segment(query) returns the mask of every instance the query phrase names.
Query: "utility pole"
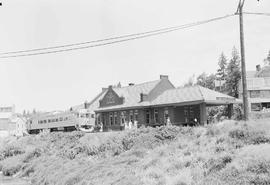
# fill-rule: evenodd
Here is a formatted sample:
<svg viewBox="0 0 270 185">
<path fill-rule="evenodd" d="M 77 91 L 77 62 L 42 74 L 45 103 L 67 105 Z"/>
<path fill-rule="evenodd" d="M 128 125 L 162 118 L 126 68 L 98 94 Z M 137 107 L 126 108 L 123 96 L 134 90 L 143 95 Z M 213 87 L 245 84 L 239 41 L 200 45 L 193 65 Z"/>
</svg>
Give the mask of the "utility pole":
<svg viewBox="0 0 270 185">
<path fill-rule="evenodd" d="M 243 95 L 243 100 L 244 116 L 244 120 L 247 121 L 249 120 L 249 113 L 247 91 L 246 74 L 245 54 L 244 37 L 243 19 L 243 8 L 245 1 L 246 0 L 240 0 L 239 2 L 238 9 L 237 13 L 239 14 L 240 30 L 240 38 L 241 56 L 241 67 L 242 77 Z"/>
</svg>

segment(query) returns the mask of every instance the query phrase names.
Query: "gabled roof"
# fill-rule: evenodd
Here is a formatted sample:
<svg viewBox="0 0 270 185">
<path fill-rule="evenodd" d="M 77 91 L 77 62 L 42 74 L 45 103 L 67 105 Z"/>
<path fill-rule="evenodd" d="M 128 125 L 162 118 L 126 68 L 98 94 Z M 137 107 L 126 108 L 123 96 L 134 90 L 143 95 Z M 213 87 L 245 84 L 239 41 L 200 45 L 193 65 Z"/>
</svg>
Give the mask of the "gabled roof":
<svg viewBox="0 0 270 185">
<path fill-rule="evenodd" d="M 235 98 L 206 88 L 199 86 L 192 86 L 188 87 L 183 87 L 175 89 L 171 89 L 166 91 L 163 93 L 153 101 L 151 103 L 152 106 L 158 105 L 175 104 L 183 104 L 193 102 L 204 102 L 210 104 L 225 104 L 230 103 L 230 102 L 235 100 Z"/>
<path fill-rule="evenodd" d="M 149 94 L 157 85 L 161 80 L 155 80 L 157 81 L 152 81 L 134 85 L 130 86 L 127 86 L 119 88 L 115 87 L 113 90 L 119 97 L 124 97 L 124 103 L 120 105 L 116 105 L 107 107 L 98 108 L 97 110 L 101 110 L 118 109 L 129 107 L 144 106 L 149 105 L 150 102 L 146 101 L 140 102 L 140 95 L 141 93 L 145 94 Z M 103 95 L 99 97 L 99 100 L 103 99 L 107 91 L 103 94 Z M 98 101 L 97 101 L 98 103 L 100 102 Z"/>
<path fill-rule="evenodd" d="M 118 105 L 101 108 L 98 108 L 97 111 L 113 110 L 125 108 L 146 107 L 153 106 L 178 105 L 182 105 L 194 103 L 205 103 L 209 105 L 221 105 L 233 103 L 241 103 L 238 99 L 216 91 L 212 90 L 199 86 L 195 86 L 176 88 L 166 90 L 158 96 L 152 101 L 146 101 L 140 102 L 140 94 L 146 85 L 149 88 L 144 93 L 150 92 L 149 89 L 154 88 L 154 86 L 158 84 L 158 80 L 154 82 L 151 82 L 147 84 L 141 84 L 133 87 L 133 86 L 125 88 L 117 89 L 118 88 L 112 89 L 120 96 L 127 98 L 125 103 L 121 105 Z"/>
</svg>

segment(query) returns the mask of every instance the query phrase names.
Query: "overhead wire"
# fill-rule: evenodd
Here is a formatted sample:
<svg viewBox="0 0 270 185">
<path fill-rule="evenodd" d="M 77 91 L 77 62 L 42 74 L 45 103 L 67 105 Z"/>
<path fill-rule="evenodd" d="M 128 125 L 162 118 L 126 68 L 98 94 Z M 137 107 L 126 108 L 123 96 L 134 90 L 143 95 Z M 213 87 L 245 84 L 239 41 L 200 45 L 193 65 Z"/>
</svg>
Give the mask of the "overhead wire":
<svg viewBox="0 0 270 185">
<path fill-rule="evenodd" d="M 115 44 L 118 43 L 149 37 L 153 36 L 167 33 L 183 29 L 190 28 L 196 26 L 223 19 L 234 16 L 236 14 L 229 14 L 231 15 L 227 15 L 206 20 L 183 25 L 165 28 L 160 29 L 151 31 L 133 34 L 126 35 L 104 39 L 102 39 L 91 41 L 72 44 L 50 47 L 42 48 L 27 50 L 15 51 L 11 52 L 1 53 L 0 55 L 4 55 L 5 56 L 0 56 L 0 58 L 11 58 L 29 56 L 48 54 L 55 53 L 65 52 L 74 50 L 78 50 L 96 47 Z M 49 51 L 44 51 L 42 50 L 57 49 L 59 48 L 64 48 L 64 49 L 55 50 Z M 88 45 L 85 44 L 90 44 L 92 43 L 97 43 L 99 44 Z M 41 51 L 43 52 L 38 52 L 30 53 L 34 51 Z M 72 47 L 73 46 L 79 46 L 81 47 Z M 11 54 L 17 54 L 15 55 L 9 55 Z M 87 46 L 80 46 L 81 45 L 85 45 Z M 111 41 L 109 42 L 104 42 L 106 41 Z M 72 48 L 66 48 L 67 47 L 71 47 Z M 103 42 L 104 43 L 99 43 L 99 42 Z M 110 40 L 115 40 L 113 41 Z"/>
<path fill-rule="evenodd" d="M 256 15 L 269 16 L 270 16 L 270 13 L 265 13 L 251 12 L 243 12 L 243 14 Z"/>
</svg>

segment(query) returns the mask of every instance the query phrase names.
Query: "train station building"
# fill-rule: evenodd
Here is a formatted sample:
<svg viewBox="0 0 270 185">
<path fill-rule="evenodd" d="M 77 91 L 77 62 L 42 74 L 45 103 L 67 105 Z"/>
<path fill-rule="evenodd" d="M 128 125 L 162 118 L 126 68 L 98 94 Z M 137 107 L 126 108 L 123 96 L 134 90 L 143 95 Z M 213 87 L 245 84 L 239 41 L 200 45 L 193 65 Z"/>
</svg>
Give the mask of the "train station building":
<svg viewBox="0 0 270 185">
<path fill-rule="evenodd" d="M 206 108 L 209 106 L 214 106 L 225 105 L 229 107 L 228 116 L 230 118 L 233 112 L 233 104 L 238 102 L 235 98 L 209 89 L 199 86 L 195 86 L 175 88 L 173 84 L 169 80 L 168 76 L 161 74 L 159 79 L 155 81 L 147 82 L 140 84 L 130 84 L 126 87 L 110 86 L 106 89 L 102 91 L 101 95 L 93 102 L 95 104 L 96 122 L 98 124 L 103 123 L 104 129 L 113 130 L 117 130 L 126 122 L 135 122 L 139 125 L 152 126 L 159 126 L 164 124 L 169 120 L 174 125 L 193 125 L 195 121 L 198 124 L 207 124 L 207 113 Z"/>
</svg>

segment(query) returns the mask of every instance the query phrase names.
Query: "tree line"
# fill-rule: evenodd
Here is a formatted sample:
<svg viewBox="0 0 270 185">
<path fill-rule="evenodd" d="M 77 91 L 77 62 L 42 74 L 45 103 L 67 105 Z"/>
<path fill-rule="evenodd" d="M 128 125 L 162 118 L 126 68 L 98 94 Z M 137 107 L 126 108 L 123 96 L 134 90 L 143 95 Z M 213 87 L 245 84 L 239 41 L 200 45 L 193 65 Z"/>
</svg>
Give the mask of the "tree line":
<svg viewBox="0 0 270 185">
<path fill-rule="evenodd" d="M 234 47 L 233 47 L 231 55 L 231 56 L 228 60 L 228 57 L 222 52 L 219 58 L 218 63 L 218 68 L 216 72 L 217 73 L 214 73 L 208 74 L 204 72 L 195 78 L 195 76 L 190 77 L 187 83 L 184 84 L 184 86 L 198 85 L 214 90 L 216 90 L 234 97 L 239 99 L 239 85 L 241 77 L 241 59 L 238 50 Z M 270 65 L 270 50 L 268 54 L 268 55 L 264 60 L 264 65 Z"/>
</svg>

